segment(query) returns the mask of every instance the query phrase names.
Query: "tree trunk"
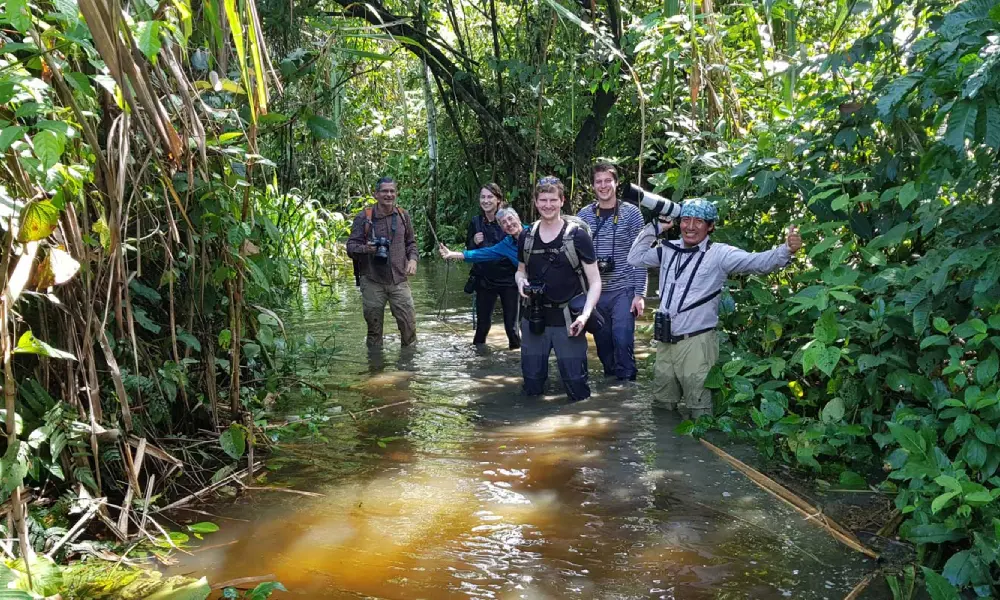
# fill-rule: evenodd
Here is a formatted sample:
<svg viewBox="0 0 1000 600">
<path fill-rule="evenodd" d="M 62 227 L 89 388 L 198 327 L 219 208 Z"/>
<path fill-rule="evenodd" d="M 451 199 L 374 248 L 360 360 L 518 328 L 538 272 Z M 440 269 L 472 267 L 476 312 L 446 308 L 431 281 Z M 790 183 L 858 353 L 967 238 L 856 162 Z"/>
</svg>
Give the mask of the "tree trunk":
<svg viewBox="0 0 1000 600">
<path fill-rule="evenodd" d="M 425 59 L 422 71 L 422 78 L 427 122 L 428 142 L 429 174 L 429 183 L 428 204 L 426 208 L 426 215 L 432 230 L 437 230 L 437 218 L 436 211 L 438 183 L 437 179 L 438 167 L 438 140 L 436 126 L 436 108 L 432 92 L 430 79 L 432 75 Z M 433 240 L 425 236 L 425 248 L 431 251 L 435 250 Z"/>
</svg>

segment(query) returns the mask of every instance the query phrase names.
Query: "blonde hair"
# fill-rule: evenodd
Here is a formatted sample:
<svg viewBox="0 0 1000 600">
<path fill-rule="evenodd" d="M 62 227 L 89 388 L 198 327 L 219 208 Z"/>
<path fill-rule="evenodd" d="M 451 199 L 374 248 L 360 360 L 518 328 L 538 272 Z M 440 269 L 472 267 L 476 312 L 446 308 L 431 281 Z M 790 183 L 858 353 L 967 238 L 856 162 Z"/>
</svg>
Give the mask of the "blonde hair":
<svg viewBox="0 0 1000 600">
<path fill-rule="evenodd" d="M 560 198 L 565 198 L 565 189 L 563 183 L 556 176 L 546 176 L 538 180 L 534 192 L 535 198 L 537 201 L 538 196 L 543 193 L 557 193 Z"/>
</svg>

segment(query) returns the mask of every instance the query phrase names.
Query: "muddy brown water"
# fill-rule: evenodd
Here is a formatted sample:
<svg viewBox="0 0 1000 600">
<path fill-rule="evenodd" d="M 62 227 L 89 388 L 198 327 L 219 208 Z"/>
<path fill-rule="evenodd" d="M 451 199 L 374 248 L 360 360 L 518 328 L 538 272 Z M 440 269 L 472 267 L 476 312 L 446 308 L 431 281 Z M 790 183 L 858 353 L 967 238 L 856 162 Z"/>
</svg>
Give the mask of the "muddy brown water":
<svg viewBox="0 0 1000 600">
<path fill-rule="evenodd" d="M 367 356 L 358 293 L 347 279 L 337 291 L 340 303 L 307 292 L 302 308 L 288 322 L 289 334 L 334 348 L 334 354 L 306 367 L 303 377 L 330 390 L 329 406 L 287 407 L 290 411 L 332 415 L 318 427 L 324 439 L 291 443 L 271 460 L 283 468 L 268 475 L 269 483 L 322 494 L 318 496 L 255 490 L 238 499 L 197 507 L 217 517 L 177 512 L 180 519 L 213 520 L 223 527 L 181 558 L 174 572 L 203 574 L 216 582 L 271 573 L 290 590 L 274 598 L 485 599 L 728 599 L 761 598 L 842 599 L 875 565 L 842 545 L 761 490 L 694 441 L 674 434 L 677 416 L 651 409 L 647 365 L 638 385 L 622 387 L 603 379 L 592 348 L 590 364 L 594 397 L 569 405 L 561 392 L 553 362 L 549 397 L 520 397 L 518 353 L 507 351 L 502 324 L 495 321 L 486 351 L 471 348 L 470 298 L 461 292 L 466 273 L 462 267 L 428 266 L 412 281 L 420 329 L 416 352 L 400 354 L 394 322 L 387 323 L 386 351 L 380 356 Z M 413 400 L 353 419 L 337 413 L 338 406 L 354 410 Z M 637 343 L 641 362 L 649 352 L 648 342 Z M 438 320 L 444 294 L 448 308 Z"/>
</svg>

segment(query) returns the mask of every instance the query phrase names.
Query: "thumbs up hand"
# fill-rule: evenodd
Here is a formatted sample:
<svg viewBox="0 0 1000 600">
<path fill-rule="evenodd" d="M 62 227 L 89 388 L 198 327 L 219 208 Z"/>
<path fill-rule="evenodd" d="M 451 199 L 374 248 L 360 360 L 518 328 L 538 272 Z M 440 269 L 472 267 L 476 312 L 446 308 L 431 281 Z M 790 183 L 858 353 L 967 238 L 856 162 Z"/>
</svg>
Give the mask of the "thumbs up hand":
<svg viewBox="0 0 1000 600">
<path fill-rule="evenodd" d="M 786 244 L 792 254 L 795 254 L 803 245 L 802 239 L 797 226 L 792 225 L 787 229 Z"/>
</svg>

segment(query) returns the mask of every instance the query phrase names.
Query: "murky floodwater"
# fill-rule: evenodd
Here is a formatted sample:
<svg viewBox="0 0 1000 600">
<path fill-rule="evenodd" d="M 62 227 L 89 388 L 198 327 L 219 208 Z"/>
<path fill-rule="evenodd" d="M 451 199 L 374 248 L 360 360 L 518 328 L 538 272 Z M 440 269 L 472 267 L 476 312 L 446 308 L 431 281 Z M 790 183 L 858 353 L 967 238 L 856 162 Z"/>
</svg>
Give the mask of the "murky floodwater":
<svg viewBox="0 0 1000 600">
<path fill-rule="evenodd" d="M 599 378 L 600 368 L 592 349 L 593 398 L 567 405 L 552 364 L 551 395 L 543 399 L 519 397 L 518 353 L 507 351 L 502 324 L 495 323 L 486 353 L 471 348 L 470 298 L 460 292 L 466 274 L 453 266 L 445 287 L 444 267 L 423 271 L 413 283 L 421 339 L 413 355 L 401 355 L 391 318 L 384 357 L 366 357 L 359 296 L 345 280 L 339 304 L 307 301 L 301 315 L 288 323 L 292 336 L 307 336 L 336 349 L 333 358 L 311 366 L 307 379 L 332 391 L 331 404 L 357 409 L 414 400 L 354 418 L 338 415 L 320 428 L 327 441 L 294 444 L 280 451 L 275 460 L 284 467 L 269 477 L 274 482 L 323 495 L 309 496 L 258 490 L 235 502 L 202 508 L 222 517 L 223 531 L 211 535 L 203 549 L 183 558 L 178 571 L 206 573 L 213 582 L 271 573 L 291 591 L 274 597 L 431 599 L 682 598 L 842 598 L 874 565 L 841 545 L 766 494 L 692 440 L 673 433 L 678 417 L 650 410 L 647 383 L 621 388 Z M 446 321 L 436 318 L 448 287 Z"/>
</svg>

